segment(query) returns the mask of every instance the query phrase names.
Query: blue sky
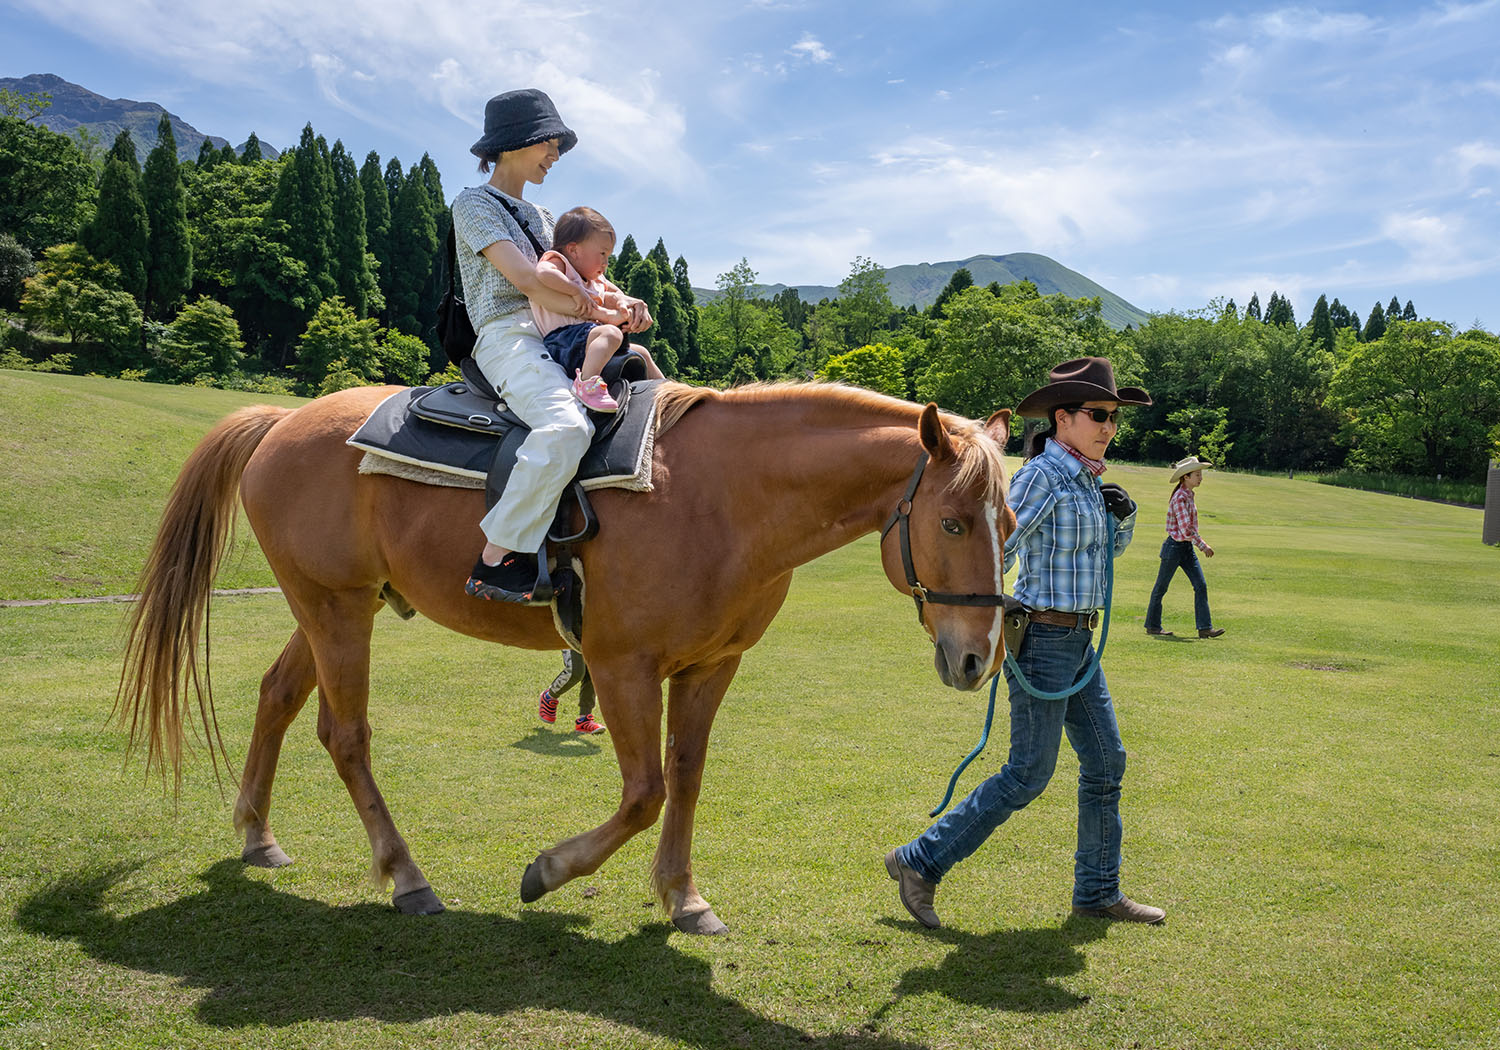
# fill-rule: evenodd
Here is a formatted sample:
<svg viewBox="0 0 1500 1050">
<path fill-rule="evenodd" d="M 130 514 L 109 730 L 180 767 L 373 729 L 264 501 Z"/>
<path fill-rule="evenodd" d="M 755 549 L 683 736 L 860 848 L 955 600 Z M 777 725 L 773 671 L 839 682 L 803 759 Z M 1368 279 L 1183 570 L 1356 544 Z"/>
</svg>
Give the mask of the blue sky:
<svg viewBox="0 0 1500 1050">
<path fill-rule="evenodd" d="M 480 179 L 466 148 L 478 137 L 486 98 L 528 84 L 548 91 L 582 141 L 529 196 L 557 210 L 588 202 L 648 248 L 659 236 L 689 263 L 694 284 L 708 286 L 743 255 L 765 282 L 838 284 L 857 255 L 887 266 L 1025 251 L 1045 253 L 1149 310 L 1197 310 L 1216 297 L 1288 295 L 1302 321 L 1321 292 L 1365 314 L 1395 294 L 1426 316 L 1500 329 L 1500 0 L 1433 4 L 971 3 L 911 0 L 846 3 L 746 0 L 737 3 L 460 0 L 324 3 L 319 0 L 0 0 L 0 76 L 50 71 L 106 96 L 157 101 L 202 131 L 240 141 L 252 130 L 277 147 L 295 143 L 304 122 L 354 152 L 411 162 L 430 152 L 450 194 Z"/>
</svg>

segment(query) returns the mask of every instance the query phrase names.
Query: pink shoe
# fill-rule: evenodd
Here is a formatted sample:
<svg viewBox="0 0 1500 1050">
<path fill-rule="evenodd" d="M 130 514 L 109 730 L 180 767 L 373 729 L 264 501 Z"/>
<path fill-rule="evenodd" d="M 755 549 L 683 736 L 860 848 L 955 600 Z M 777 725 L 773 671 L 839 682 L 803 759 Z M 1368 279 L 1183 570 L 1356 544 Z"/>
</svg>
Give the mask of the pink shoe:
<svg viewBox="0 0 1500 1050">
<path fill-rule="evenodd" d="M 591 735 L 605 732 L 606 730 L 604 725 L 596 721 L 591 714 L 579 716 L 575 721 L 575 731 L 582 733 Z"/>
<path fill-rule="evenodd" d="M 545 689 L 540 693 L 539 712 L 540 719 L 549 724 L 555 722 L 557 707 L 557 699 L 551 695 L 550 689 Z"/>
<path fill-rule="evenodd" d="M 619 406 L 609 393 L 607 386 L 599 376 L 584 377 L 580 375 L 573 382 L 573 392 L 579 401 L 592 410 L 603 413 L 613 413 L 619 410 Z"/>
</svg>

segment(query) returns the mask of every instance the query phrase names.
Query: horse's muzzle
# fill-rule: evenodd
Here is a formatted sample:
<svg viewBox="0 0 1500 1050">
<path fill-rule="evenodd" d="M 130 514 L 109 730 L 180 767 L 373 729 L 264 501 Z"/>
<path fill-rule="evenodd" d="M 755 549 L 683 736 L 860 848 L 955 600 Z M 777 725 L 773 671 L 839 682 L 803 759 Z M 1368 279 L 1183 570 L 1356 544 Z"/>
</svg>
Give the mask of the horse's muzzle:
<svg viewBox="0 0 1500 1050">
<path fill-rule="evenodd" d="M 935 645 L 934 663 L 937 673 L 944 684 L 961 691 L 975 691 L 988 679 L 987 662 L 981 654 L 973 652 L 949 652 L 949 646 L 939 640 Z"/>
</svg>

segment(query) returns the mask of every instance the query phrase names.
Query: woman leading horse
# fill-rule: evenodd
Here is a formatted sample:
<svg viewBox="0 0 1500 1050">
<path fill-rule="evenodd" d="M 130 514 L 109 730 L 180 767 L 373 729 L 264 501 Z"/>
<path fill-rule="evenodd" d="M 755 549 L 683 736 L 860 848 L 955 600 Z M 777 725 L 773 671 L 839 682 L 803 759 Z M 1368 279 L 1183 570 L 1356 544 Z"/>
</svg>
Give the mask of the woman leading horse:
<svg viewBox="0 0 1500 1050">
<path fill-rule="evenodd" d="M 916 597 L 944 684 L 965 691 L 977 690 L 999 666 L 1003 543 L 1015 521 L 1006 507 L 1002 456 L 1010 414 L 1003 410 L 984 425 L 865 391 L 821 385 L 712 390 L 665 383 L 660 392 L 651 492 L 595 491 L 600 533 L 578 549 L 589 593 L 583 646 L 622 774 L 620 803 L 604 822 L 543 851 L 524 874 L 521 895 L 529 901 L 599 867 L 626 840 L 663 818 L 650 881 L 676 926 L 691 933 L 725 930 L 693 882 L 690 859 L 693 818 L 713 719 L 745 651 L 759 640 L 786 597 L 794 568 L 873 531 L 899 510 L 907 520 L 882 536 L 881 562 L 893 586 Z M 152 761 L 179 765 L 185 710 L 195 701 L 208 739 L 217 739 L 212 697 L 197 654 L 216 567 L 240 500 L 298 625 L 265 677 L 233 815 L 248 864 L 289 864 L 269 825 L 272 785 L 283 736 L 315 686 L 319 689 L 318 732 L 368 832 L 377 882 L 394 881 L 393 901 L 404 912 L 440 912 L 441 904 L 397 829 L 371 769 L 368 709 L 372 626 L 388 584 L 425 616 L 455 631 L 504 644 L 552 652 L 563 646 L 548 608 L 473 601 L 451 583 L 472 556 L 482 504 L 480 493 L 358 472 L 361 453 L 344 441 L 392 389 L 356 387 L 292 409 L 259 406 L 237 411 L 212 430 L 189 458 L 173 490 L 139 588 L 118 707 Z"/>
</svg>

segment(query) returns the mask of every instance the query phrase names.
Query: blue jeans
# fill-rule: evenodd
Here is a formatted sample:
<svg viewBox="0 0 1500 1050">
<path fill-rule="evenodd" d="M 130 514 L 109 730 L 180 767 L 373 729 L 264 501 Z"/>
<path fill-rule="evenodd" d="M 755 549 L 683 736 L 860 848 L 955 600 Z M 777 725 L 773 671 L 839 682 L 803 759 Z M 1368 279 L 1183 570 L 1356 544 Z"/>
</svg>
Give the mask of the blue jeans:
<svg viewBox="0 0 1500 1050">
<path fill-rule="evenodd" d="M 1042 793 L 1054 771 L 1064 729 L 1079 760 L 1078 803 L 1079 809 L 1073 905 L 1091 908 L 1109 907 L 1120 899 L 1119 881 L 1122 829 L 1118 803 L 1127 760 L 1102 669 L 1081 689 L 1063 700 L 1039 700 L 1025 691 L 1006 666 L 1011 713 L 1010 750 L 1006 764 L 918 837 L 898 850 L 900 862 L 935 884 L 957 863 L 975 852 L 999 825 Z M 1024 675 L 1037 690 L 1053 693 L 1074 683 L 1092 656 L 1091 631 L 1032 622 L 1016 659 Z"/>
<path fill-rule="evenodd" d="M 1193 587 L 1196 626 L 1200 631 L 1213 627 L 1209 606 L 1206 582 L 1192 543 L 1188 541 L 1176 541 L 1169 537 L 1161 547 L 1159 572 L 1149 600 L 1144 627 L 1151 631 L 1160 630 L 1162 625 L 1162 601 L 1176 571 L 1180 567 Z"/>
</svg>

